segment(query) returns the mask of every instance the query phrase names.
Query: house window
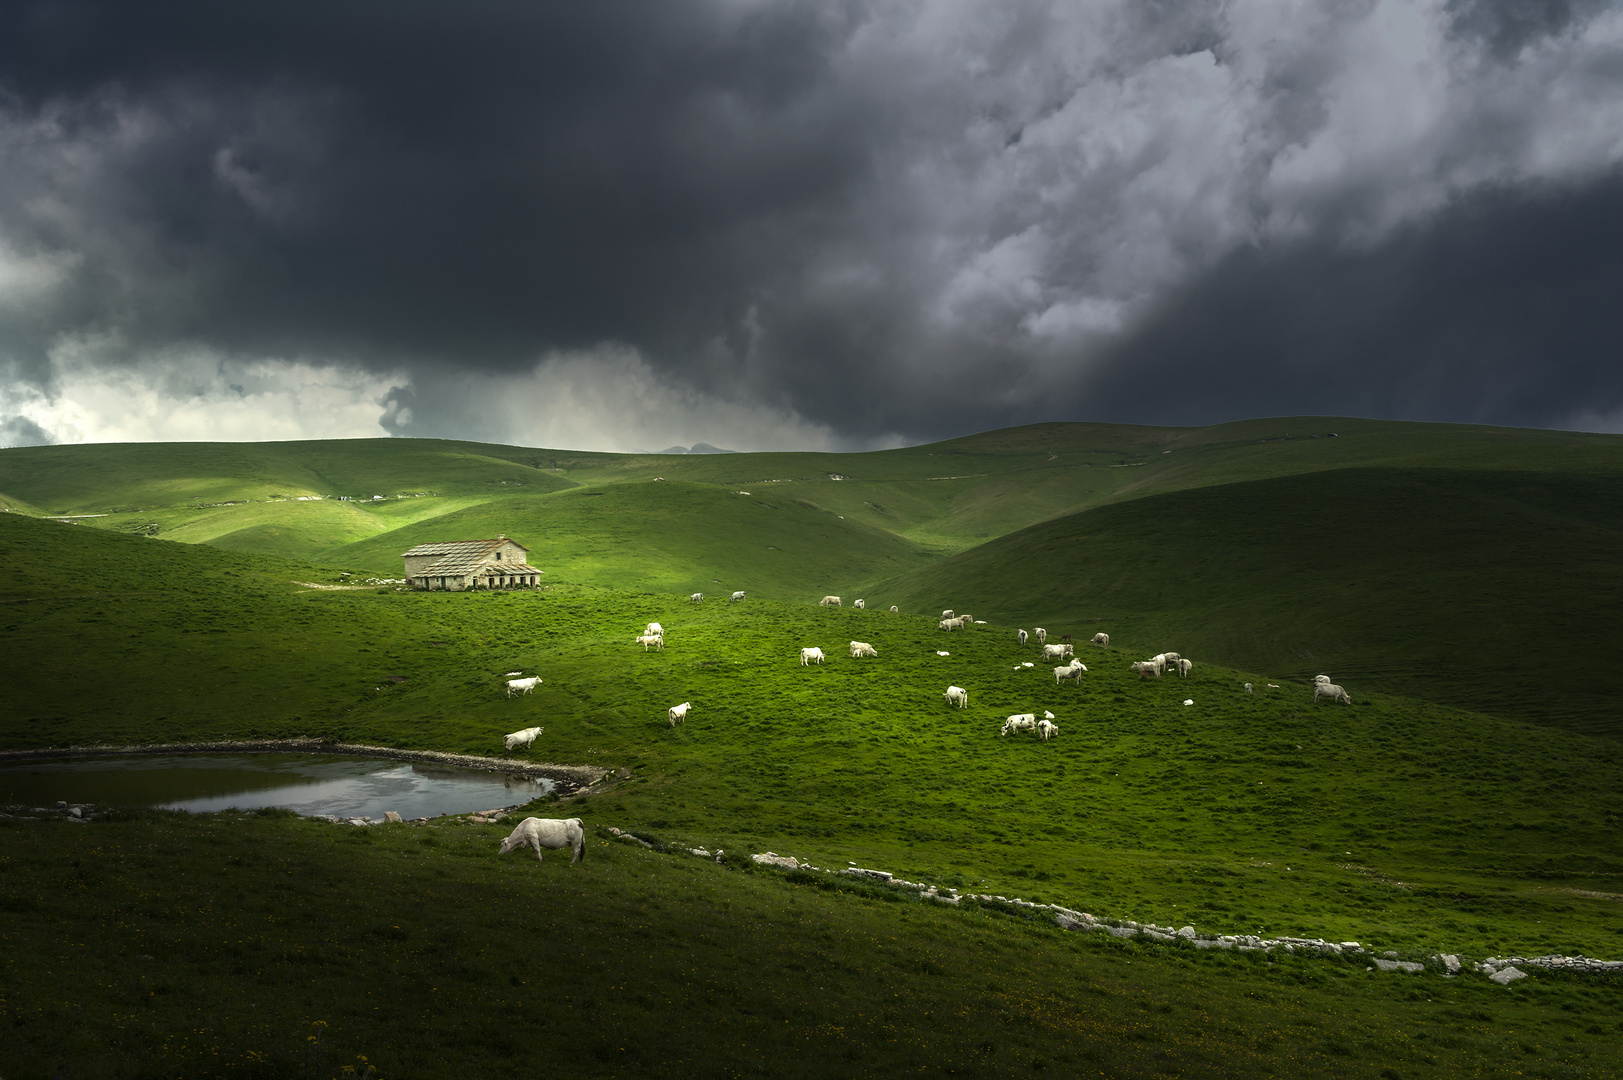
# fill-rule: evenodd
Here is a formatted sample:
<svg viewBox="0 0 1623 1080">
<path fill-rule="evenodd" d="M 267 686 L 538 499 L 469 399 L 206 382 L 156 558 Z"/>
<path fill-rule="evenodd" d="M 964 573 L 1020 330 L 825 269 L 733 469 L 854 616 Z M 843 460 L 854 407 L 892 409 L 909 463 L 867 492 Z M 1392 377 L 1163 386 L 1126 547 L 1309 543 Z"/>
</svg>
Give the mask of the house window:
<svg viewBox="0 0 1623 1080">
<path fill-rule="evenodd" d="M 495 560 L 500 561 L 502 558 L 502 553 L 498 550 L 494 555 Z"/>
</svg>

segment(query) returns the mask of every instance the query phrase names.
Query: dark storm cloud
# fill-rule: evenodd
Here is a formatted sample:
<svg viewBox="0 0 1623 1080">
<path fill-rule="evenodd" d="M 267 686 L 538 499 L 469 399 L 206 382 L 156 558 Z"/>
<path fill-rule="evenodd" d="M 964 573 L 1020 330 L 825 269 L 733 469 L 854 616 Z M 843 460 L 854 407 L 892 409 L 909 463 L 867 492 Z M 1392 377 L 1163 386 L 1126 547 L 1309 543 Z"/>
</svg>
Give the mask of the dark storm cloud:
<svg viewBox="0 0 1623 1080">
<path fill-rule="evenodd" d="M 1249 415 L 1335 396 L 1322 411 L 1546 423 L 1623 410 L 1617 385 L 1588 373 L 1616 351 L 1615 327 L 1598 308 L 1615 268 L 1565 205 L 1605 217 L 1617 203 L 1623 100 L 1623 16 L 1590 0 L 1419 3 L 986 5 L 740 0 L 574 4 L 28 3 L 0 7 L 0 405 L 55 438 L 161 437 L 115 424 L 88 388 L 115 381 L 126 399 L 192 403 L 191 438 L 209 434 L 209 412 L 277 418 L 252 432 L 421 434 L 599 445 L 873 445 L 1048 418 L 1219 419 L 1216 401 Z M 1406 358 L 1391 389 L 1371 392 L 1345 373 L 1370 363 L 1354 342 Z M 1158 387 L 1153 408 L 1124 387 L 1154 357 L 1185 375 Z M 1517 361 L 1539 346 L 1563 374 L 1535 395 Z"/>
<path fill-rule="evenodd" d="M 1111 358 L 1087 398 L 1110 415 L 1149 423 L 1200 424 L 1244 416 L 1327 414 L 1561 427 L 1588 409 L 1597 419 L 1623 399 L 1623 208 L 1623 180 L 1615 179 L 1578 189 L 1527 193 L 1485 192 L 1366 251 L 1307 245 L 1236 252 L 1146 316 L 1143 328 L 1113 348 Z M 1171 399 L 1143 393 L 1149 383 L 1181 388 Z"/>
</svg>

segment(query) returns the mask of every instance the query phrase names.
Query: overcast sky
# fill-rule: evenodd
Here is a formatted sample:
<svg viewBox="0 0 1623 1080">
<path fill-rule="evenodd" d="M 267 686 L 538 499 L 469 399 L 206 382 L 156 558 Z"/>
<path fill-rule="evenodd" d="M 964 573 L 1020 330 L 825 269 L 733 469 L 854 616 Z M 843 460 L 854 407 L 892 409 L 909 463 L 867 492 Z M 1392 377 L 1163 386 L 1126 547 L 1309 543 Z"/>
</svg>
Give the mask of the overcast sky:
<svg viewBox="0 0 1623 1080">
<path fill-rule="evenodd" d="M 705 442 L 736 449 L 869 449 L 1048 419 L 1183 424 L 1309 413 L 1623 431 L 1623 6 L 1583 0 L 1309 0 L 988 2 L 609 0 L 7 2 L 0 6 L 0 443 L 417 435 L 615 451 Z"/>
</svg>

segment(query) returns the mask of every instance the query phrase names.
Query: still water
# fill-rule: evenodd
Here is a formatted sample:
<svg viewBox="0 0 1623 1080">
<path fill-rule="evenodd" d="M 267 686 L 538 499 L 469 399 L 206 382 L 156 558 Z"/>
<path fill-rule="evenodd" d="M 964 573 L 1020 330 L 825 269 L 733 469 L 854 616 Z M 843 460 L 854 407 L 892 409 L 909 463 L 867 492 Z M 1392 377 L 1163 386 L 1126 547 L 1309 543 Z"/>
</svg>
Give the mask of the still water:
<svg viewBox="0 0 1623 1080">
<path fill-rule="evenodd" d="M 235 808 L 281 807 L 303 815 L 380 818 L 390 809 L 407 818 L 471 812 L 528 801 L 553 789 L 552 781 L 432 764 L 339 755 L 262 753 L 155 756 L 127 755 L 0 764 L 0 803 L 47 807 L 57 802 L 155 806 L 198 812 Z"/>
</svg>

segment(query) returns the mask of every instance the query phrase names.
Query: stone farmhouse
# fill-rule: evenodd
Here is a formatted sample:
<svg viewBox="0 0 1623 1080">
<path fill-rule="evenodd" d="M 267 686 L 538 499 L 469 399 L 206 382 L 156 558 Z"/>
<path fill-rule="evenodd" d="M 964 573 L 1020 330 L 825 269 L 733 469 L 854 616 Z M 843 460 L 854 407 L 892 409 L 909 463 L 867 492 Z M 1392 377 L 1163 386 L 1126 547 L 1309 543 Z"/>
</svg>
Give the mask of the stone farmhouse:
<svg viewBox="0 0 1623 1080">
<path fill-rule="evenodd" d="M 406 584 L 411 588 L 454 591 L 530 588 L 537 588 L 542 571 L 526 563 L 527 549 L 505 536 L 482 540 L 421 544 L 403 553 Z"/>
</svg>

